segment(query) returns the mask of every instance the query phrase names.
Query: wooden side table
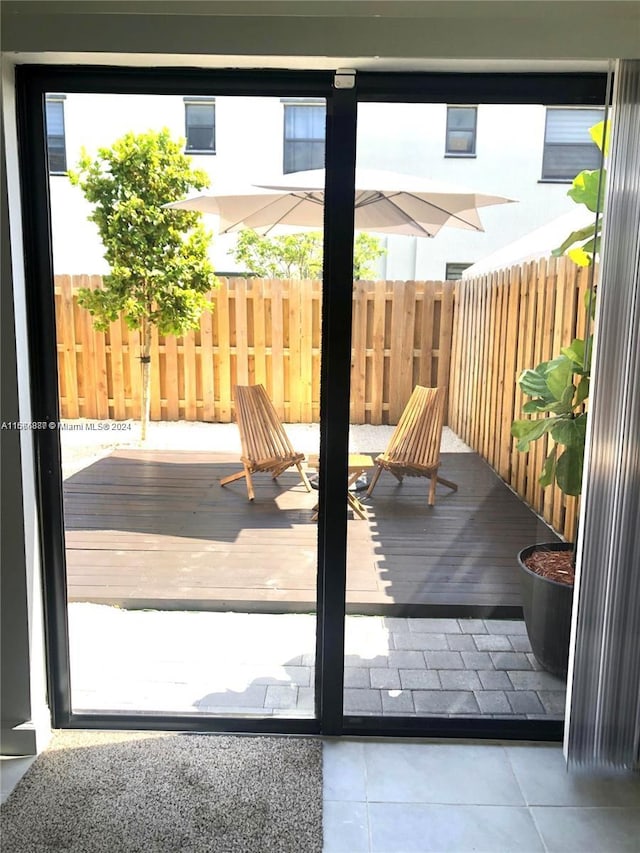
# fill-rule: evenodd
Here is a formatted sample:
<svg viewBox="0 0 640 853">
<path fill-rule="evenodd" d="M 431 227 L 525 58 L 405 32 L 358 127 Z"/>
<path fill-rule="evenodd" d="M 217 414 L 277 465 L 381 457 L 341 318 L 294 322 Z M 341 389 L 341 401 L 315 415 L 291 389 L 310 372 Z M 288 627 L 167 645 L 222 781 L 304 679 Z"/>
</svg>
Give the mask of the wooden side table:
<svg viewBox="0 0 640 853">
<path fill-rule="evenodd" d="M 353 511 L 355 516 L 363 520 L 367 519 L 366 508 L 360 501 L 355 492 L 350 491 L 350 486 L 354 484 L 360 476 L 364 474 L 369 470 L 375 467 L 375 463 L 370 455 L 362 454 L 349 454 L 348 459 L 348 475 L 346 495 L 348 505 Z M 319 456 L 316 454 L 308 456 L 308 462 L 309 466 L 317 470 L 319 466 Z M 312 520 L 316 522 L 318 515 L 318 506 L 316 503 Z"/>
</svg>

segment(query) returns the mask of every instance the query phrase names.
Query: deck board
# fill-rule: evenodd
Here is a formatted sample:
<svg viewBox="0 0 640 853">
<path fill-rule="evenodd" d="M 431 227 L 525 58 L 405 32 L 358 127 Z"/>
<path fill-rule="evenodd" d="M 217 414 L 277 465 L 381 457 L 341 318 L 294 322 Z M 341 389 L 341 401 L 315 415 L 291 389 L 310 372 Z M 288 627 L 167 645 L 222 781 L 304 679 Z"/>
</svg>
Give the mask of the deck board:
<svg viewBox="0 0 640 853">
<path fill-rule="evenodd" d="M 248 503 L 243 480 L 220 488 L 219 479 L 238 469 L 237 459 L 232 455 L 185 451 L 118 450 L 68 478 L 64 487 L 68 600 L 116 604 L 130 607 L 220 609 L 303 612 L 315 609 L 317 526 L 310 520 L 317 493 L 306 493 L 294 469 L 274 483 L 268 476 L 256 475 L 256 501 Z M 443 454 L 441 473 L 460 485 L 456 494 L 440 486 L 435 507 L 426 506 L 427 480 L 407 479 L 400 487 L 394 478 L 384 472 L 368 505 L 368 519 L 348 521 L 347 610 L 351 613 L 381 613 L 412 616 L 446 614 L 498 616 L 519 615 L 520 599 L 514 554 L 528 544 L 558 538 L 502 482 L 477 454 Z"/>
</svg>

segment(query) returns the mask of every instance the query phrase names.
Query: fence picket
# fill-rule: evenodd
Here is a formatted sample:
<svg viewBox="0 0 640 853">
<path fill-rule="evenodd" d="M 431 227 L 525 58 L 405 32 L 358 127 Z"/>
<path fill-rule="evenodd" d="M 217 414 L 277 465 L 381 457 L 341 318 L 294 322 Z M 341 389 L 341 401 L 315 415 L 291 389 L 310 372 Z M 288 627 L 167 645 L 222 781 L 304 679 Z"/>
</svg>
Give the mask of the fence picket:
<svg viewBox="0 0 640 853">
<path fill-rule="evenodd" d="M 313 281 L 302 282 L 299 307 L 299 368 L 300 372 L 299 379 L 300 412 L 299 417 L 301 422 L 308 423 L 313 420 L 313 402 L 312 398 L 313 376 L 313 312 L 312 291 Z"/>
<path fill-rule="evenodd" d="M 271 313 L 272 317 L 271 328 L 271 357 L 272 401 L 280 418 L 285 419 L 285 365 L 284 342 L 284 289 L 283 282 L 279 280 L 272 280 L 271 285 Z"/>
<path fill-rule="evenodd" d="M 202 401 L 202 419 L 206 422 L 215 422 L 215 400 L 214 367 L 213 326 L 212 310 L 205 310 L 200 319 L 200 369 Z M 211 305 L 211 295 L 209 301 Z"/>
<path fill-rule="evenodd" d="M 301 409 L 300 368 L 301 363 L 299 346 L 300 336 L 300 306 L 301 296 L 300 289 L 294 282 L 288 281 L 288 302 L 289 306 L 288 317 L 288 353 L 289 375 L 289 400 L 288 413 L 285 417 L 287 421 L 293 423 L 300 421 Z"/>
<path fill-rule="evenodd" d="M 251 292 L 252 298 L 253 321 L 254 361 L 254 375 L 256 384 L 261 384 L 266 387 L 267 383 L 266 352 L 265 305 L 264 282 L 255 278 L 252 282 L 252 288 Z"/>
<path fill-rule="evenodd" d="M 58 345 L 63 354 L 63 369 L 61 373 L 64 380 L 64 396 L 60 403 L 63 417 L 74 419 L 79 417 L 77 362 L 75 327 L 75 314 L 77 309 L 72 288 L 72 279 L 69 275 L 56 277 L 59 289 L 59 298 L 56 302 Z"/>
<path fill-rule="evenodd" d="M 217 399 L 219 400 L 218 417 L 219 422 L 226 423 L 231 422 L 232 418 L 231 409 L 231 397 L 232 393 L 231 380 L 230 314 L 230 301 L 229 297 L 230 285 L 227 279 L 219 279 L 219 287 L 214 293 L 214 319 L 217 332 L 217 345 L 218 357 L 214 364 L 217 371 Z"/>
<path fill-rule="evenodd" d="M 450 371 L 451 353 L 451 345 L 453 330 L 453 303 L 454 282 L 445 280 L 442 285 L 439 339 L 438 344 L 438 363 L 437 386 L 448 388 L 448 380 Z M 449 422 L 446 416 L 448 408 L 448 393 L 445 398 L 445 422 Z"/>
<path fill-rule="evenodd" d="M 178 349 L 176 336 L 166 336 L 164 341 L 165 361 L 165 367 L 163 373 L 165 387 L 167 419 L 171 421 L 179 420 L 179 397 L 178 374 Z"/>
<path fill-rule="evenodd" d="M 183 345 L 183 362 L 184 384 L 184 414 L 185 420 L 194 421 L 198 419 L 197 414 L 196 385 L 196 357 L 195 334 L 194 330 L 190 330 L 182 337 Z"/>
<path fill-rule="evenodd" d="M 108 335 L 109 344 L 106 357 L 110 360 L 111 376 L 111 394 L 113 402 L 113 419 L 118 420 L 123 420 L 127 418 L 123 368 L 123 350 L 121 320 L 119 319 L 110 324 Z"/>
<path fill-rule="evenodd" d="M 435 287 L 433 282 L 421 282 L 422 304 L 422 310 L 420 336 L 419 379 L 419 384 L 428 387 L 432 387 L 432 375 L 434 340 L 434 302 Z"/>
<path fill-rule="evenodd" d="M 370 420 L 373 425 L 383 424 L 384 365 L 385 361 L 384 353 L 385 337 L 386 297 L 386 281 L 376 281 L 374 285 L 374 296 L 372 330 L 371 384 L 371 399 Z"/>
<path fill-rule="evenodd" d="M 313 331 L 312 342 L 312 358 L 313 362 L 312 375 L 312 421 L 317 423 L 320 418 L 320 395 L 321 373 L 321 325 L 322 303 L 322 282 L 316 279 L 312 284 L 312 327 Z"/>
<path fill-rule="evenodd" d="M 353 289 L 352 331 L 351 347 L 352 351 L 351 370 L 351 382 L 350 417 L 351 423 L 358 424 L 365 423 L 365 396 L 367 363 L 366 342 L 367 320 L 367 284 L 363 281 L 355 281 Z"/>
<path fill-rule="evenodd" d="M 150 420 L 161 420 L 161 374 L 159 337 L 157 327 L 152 327 L 151 362 L 151 376 L 150 380 L 151 384 L 150 393 Z"/>
<path fill-rule="evenodd" d="M 142 384 L 140 354 L 140 334 L 139 330 L 133 329 L 127 329 L 129 365 L 130 369 L 131 402 L 134 418 L 139 418 L 141 409 L 141 396 Z"/>
<path fill-rule="evenodd" d="M 235 328 L 236 336 L 235 345 L 236 379 L 237 385 L 249 385 L 248 323 L 247 304 L 247 291 L 246 280 L 238 278 L 235 282 Z"/>
<path fill-rule="evenodd" d="M 503 393 L 502 398 L 502 415 L 500 457 L 500 474 L 508 482 L 512 476 L 512 470 L 511 466 L 513 439 L 511 435 L 511 424 L 515 416 L 514 406 L 518 372 L 516 368 L 519 332 L 518 323 L 512 320 L 518 319 L 520 311 L 520 287 L 521 269 L 516 266 L 512 279 L 505 282 L 507 289 L 507 295 L 505 299 L 505 324 L 506 346 Z"/>
</svg>

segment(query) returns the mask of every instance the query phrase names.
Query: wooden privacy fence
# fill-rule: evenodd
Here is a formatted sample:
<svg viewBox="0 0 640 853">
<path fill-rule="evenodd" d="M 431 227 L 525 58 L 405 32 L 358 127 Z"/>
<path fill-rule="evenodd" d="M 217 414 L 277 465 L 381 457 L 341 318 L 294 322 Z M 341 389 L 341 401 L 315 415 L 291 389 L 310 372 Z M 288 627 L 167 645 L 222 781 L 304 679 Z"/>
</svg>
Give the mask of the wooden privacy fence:
<svg viewBox="0 0 640 853">
<path fill-rule="evenodd" d="M 545 259 L 456 284 L 449 413 L 449 424 L 458 435 L 489 462 L 504 480 L 560 533 L 570 540 L 575 537 L 578 503 L 577 498 L 567 497 L 555 486 L 542 489 L 537 481 L 551 440 L 546 437 L 535 443 L 527 455 L 519 452 L 510 433 L 511 421 L 522 416 L 523 395 L 516 383 L 521 371 L 556 356 L 575 337 L 584 337 L 586 325 L 584 295 L 588 288 L 590 269 L 577 267 L 564 257 Z"/>
<path fill-rule="evenodd" d="M 319 421 L 321 321 L 321 282 L 221 278 L 219 287 L 207 296 L 214 310 L 203 313 L 199 328 L 180 338 L 159 336 L 153 331 L 151 414 L 152 420 L 195 420 L 226 423 L 233 419 L 232 385 L 264 383 L 282 421 L 307 423 Z M 354 284 L 351 393 L 351 419 L 353 423 L 396 423 L 416 383 L 448 385 L 453 315 L 453 282 L 378 282 L 358 282 Z M 61 414 L 63 418 L 133 419 L 140 417 L 141 385 L 139 334 L 121 321 L 113 323 L 105 334 L 94 331 L 89 313 L 77 305 L 76 294 L 79 287 L 100 287 L 101 276 L 59 276 L 55 280 L 58 364 Z"/>
</svg>

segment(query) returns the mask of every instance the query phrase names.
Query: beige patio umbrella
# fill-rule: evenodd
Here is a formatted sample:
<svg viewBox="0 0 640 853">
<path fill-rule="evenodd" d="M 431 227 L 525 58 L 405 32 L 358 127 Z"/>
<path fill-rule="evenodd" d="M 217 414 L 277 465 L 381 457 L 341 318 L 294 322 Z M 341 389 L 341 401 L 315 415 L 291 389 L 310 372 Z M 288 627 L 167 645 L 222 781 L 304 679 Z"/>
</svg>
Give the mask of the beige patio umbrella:
<svg viewBox="0 0 640 853">
<path fill-rule="evenodd" d="M 513 199 L 481 193 L 415 176 L 375 170 L 356 170 L 355 230 L 413 236 L 434 237 L 443 226 L 479 231 L 484 231 L 477 208 L 493 205 L 511 203 Z M 219 215 L 219 233 L 228 233 L 250 228 L 262 234 L 289 228 L 323 228 L 325 170 L 312 170 L 281 176 L 273 182 L 263 182 L 234 193 L 221 192 L 203 194 L 165 205 L 169 208 L 204 212 Z"/>
</svg>

